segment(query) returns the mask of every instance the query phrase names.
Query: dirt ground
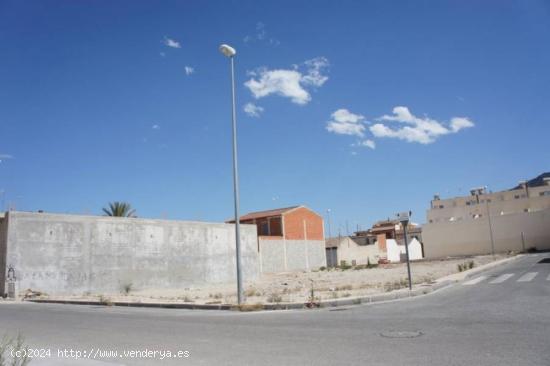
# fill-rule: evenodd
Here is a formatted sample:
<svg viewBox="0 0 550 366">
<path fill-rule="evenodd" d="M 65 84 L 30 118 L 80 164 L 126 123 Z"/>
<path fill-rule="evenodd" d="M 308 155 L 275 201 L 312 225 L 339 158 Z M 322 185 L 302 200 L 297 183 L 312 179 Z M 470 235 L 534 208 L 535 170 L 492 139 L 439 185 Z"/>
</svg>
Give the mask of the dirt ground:
<svg viewBox="0 0 550 366">
<path fill-rule="evenodd" d="M 313 294 L 314 301 L 368 295 L 376 293 L 386 292 L 408 286 L 406 263 L 379 265 L 373 268 L 355 269 L 357 268 L 321 270 L 310 272 L 292 272 L 273 274 L 264 274 L 257 281 L 245 283 L 245 290 L 246 302 L 250 304 L 257 304 L 295 302 L 306 302 L 311 300 Z M 180 290 L 156 290 L 122 289 L 120 294 L 91 294 L 84 296 L 66 296 L 62 299 L 83 300 L 118 301 L 144 302 L 175 302 L 179 303 L 190 302 L 200 304 L 227 304 L 236 303 L 236 289 L 234 284 L 185 288 Z M 437 279 L 458 272 L 458 265 L 468 264 L 473 261 L 474 268 L 493 261 L 493 256 L 478 256 L 469 258 L 423 261 L 411 262 L 411 269 L 414 286 L 432 282 Z M 498 260 L 508 257 L 507 255 L 497 255 L 494 259 Z M 60 297 L 46 297 L 52 299 L 57 299 Z M 124 294 L 125 290 L 129 290 L 128 294 Z"/>
</svg>

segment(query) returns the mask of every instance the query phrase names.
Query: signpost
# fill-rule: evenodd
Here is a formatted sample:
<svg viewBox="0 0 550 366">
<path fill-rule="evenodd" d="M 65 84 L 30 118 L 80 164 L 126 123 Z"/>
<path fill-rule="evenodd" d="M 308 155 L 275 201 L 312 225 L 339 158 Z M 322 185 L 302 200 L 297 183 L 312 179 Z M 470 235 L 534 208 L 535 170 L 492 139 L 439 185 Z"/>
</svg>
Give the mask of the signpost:
<svg viewBox="0 0 550 366">
<path fill-rule="evenodd" d="M 411 214 L 413 212 L 409 211 L 407 212 L 403 212 L 396 214 L 397 218 L 401 223 L 403 227 L 404 239 L 405 248 L 406 252 L 406 256 L 408 276 L 409 290 L 412 290 L 412 280 L 410 266 L 409 253 L 407 235 L 407 226 L 409 222 Z"/>
</svg>

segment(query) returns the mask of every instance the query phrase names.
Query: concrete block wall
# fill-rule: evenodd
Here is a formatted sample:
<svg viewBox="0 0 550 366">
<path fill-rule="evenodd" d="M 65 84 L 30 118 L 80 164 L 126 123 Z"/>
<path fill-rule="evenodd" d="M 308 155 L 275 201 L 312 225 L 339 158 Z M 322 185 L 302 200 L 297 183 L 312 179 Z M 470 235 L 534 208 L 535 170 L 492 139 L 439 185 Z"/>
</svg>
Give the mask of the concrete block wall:
<svg viewBox="0 0 550 366">
<path fill-rule="evenodd" d="M 260 269 L 262 273 L 270 273 L 292 271 L 306 271 L 316 269 L 326 265 L 326 260 L 325 243 L 321 240 L 282 240 L 264 239 L 260 236 L 259 241 Z"/>
<path fill-rule="evenodd" d="M 29 288 L 52 294 L 107 293 L 119 292 L 124 285 L 131 283 L 135 289 L 159 288 L 182 289 L 187 287 L 210 283 L 227 283 L 235 281 L 235 238 L 234 225 L 213 223 L 68 215 L 18 212 L 10 211 L 6 218 L 8 233 L 5 254 L 6 262 L 0 272 L 5 274 L 8 266 L 14 266 L 18 280 L 18 287 L 23 290 Z M 259 272 L 256 227 L 251 225 L 241 225 L 243 275 L 245 281 L 257 279 Z"/>
<path fill-rule="evenodd" d="M 442 222 L 423 225 L 423 237 L 424 251 L 426 258 L 438 258 L 450 256 L 456 256 L 488 254 L 492 251 L 489 222 L 486 216 L 476 219 L 472 219 L 450 222 Z M 491 222 L 495 252 L 518 251 L 532 247 L 539 249 L 550 249 L 550 209 L 540 211 L 491 216 Z M 521 232 L 524 232 L 524 244 L 522 241 Z"/>
<path fill-rule="evenodd" d="M 7 270 L 1 270 L 6 268 L 6 264 L 7 234 L 7 221 L 3 215 L 0 218 L 0 295 L 3 295 L 7 291 L 6 286 L 6 278 Z"/>
</svg>

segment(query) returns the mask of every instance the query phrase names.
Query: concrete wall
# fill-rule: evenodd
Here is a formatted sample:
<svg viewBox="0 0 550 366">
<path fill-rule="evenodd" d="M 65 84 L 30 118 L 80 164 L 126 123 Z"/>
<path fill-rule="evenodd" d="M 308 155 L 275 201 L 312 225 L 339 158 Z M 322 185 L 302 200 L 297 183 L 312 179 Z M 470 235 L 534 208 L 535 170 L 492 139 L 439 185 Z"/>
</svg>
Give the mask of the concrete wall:
<svg viewBox="0 0 550 366">
<path fill-rule="evenodd" d="M 2 268 L 14 266 L 20 291 L 29 288 L 52 294 L 66 294 L 87 292 L 98 293 L 119 292 L 123 285 L 131 283 L 135 289 L 158 288 L 181 288 L 208 283 L 226 283 L 235 281 L 235 241 L 234 226 L 229 224 L 84 216 L 15 212 L 8 213 L 7 262 Z M 242 225 L 242 259 L 244 280 L 254 280 L 259 274 L 256 228 L 250 225 Z"/>
<path fill-rule="evenodd" d="M 368 245 L 359 245 L 354 240 L 349 237 L 342 237 L 337 247 L 337 255 L 338 265 L 341 265 L 343 260 L 348 265 L 353 265 L 355 260 L 355 265 L 377 264 L 380 257 L 380 251 L 378 245 L 374 244 Z M 361 240 L 366 238 L 359 238 L 355 240 Z"/>
<path fill-rule="evenodd" d="M 317 269 L 326 265 L 325 243 L 321 240 L 286 240 L 282 239 L 278 240 L 270 239 L 259 237 L 260 269 L 262 273 L 268 273 Z"/>
<path fill-rule="evenodd" d="M 6 276 L 6 270 L 2 270 L 6 267 L 6 260 L 7 238 L 7 221 L 2 213 L 0 217 L 0 296 L 4 294 L 7 290 L 5 286 Z"/>
<path fill-rule="evenodd" d="M 484 216 L 479 218 L 450 222 L 442 222 L 423 225 L 423 235 L 425 258 L 438 258 L 442 257 L 484 254 L 491 253 L 490 228 L 488 218 Z M 525 248 L 534 247 L 538 249 L 550 249 L 550 209 L 533 212 L 526 212 L 504 215 L 491 215 L 491 220 L 495 252 L 516 251 L 524 250 L 520 232 L 524 231 Z"/>
</svg>

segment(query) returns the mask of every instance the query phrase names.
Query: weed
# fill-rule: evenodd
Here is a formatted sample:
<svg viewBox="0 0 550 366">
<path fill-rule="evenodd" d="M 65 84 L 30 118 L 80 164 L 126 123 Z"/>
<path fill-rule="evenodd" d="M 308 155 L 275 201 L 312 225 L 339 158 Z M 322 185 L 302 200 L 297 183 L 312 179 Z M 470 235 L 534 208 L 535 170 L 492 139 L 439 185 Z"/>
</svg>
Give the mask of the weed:
<svg viewBox="0 0 550 366">
<path fill-rule="evenodd" d="M 24 366 L 29 364 L 32 359 L 28 355 L 29 351 L 28 347 L 24 343 L 24 339 L 22 335 L 18 333 L 17 337 L 11 337 L 4 335 L 0 340 L 0 366 Z M 13 355 L 17 353 L 15 352 L 23 354 L 19 357 L 13 357 Z M 18 351 L 24 351 L 22 352 L 16 352 Z"/>
<path fill-rule="evenodd" d="M 130 281 L 129 283 L 124 283 L 121 287 L 121 292 L 126 295 L 130 294 L 130 293 L 133 289 L 133 285 Z"/>
<path fill-rule="evenodd" d="M 195 301 L 190 297 L 187 295 L 185 295 L 183 296 L 178 297 L 179 300 L 183 300 L 183 302 L 190 303 Z"/>
<path fill-rule="evenodd" d="M 397 290 L 403 288 L 408 287 L 408 280 L 406 279 L 402 279 L 392 282 L 388 282 L 384 284 L 384 288 L 386 292 L 391 292 L 389 291 Z"/>
<path fill-rule="evenodd" d="M 353 288 L 353 286 L 351 285 L 345 285 L 337 287 L 334 289 L 337 291 L 352 290 Z"/>
<path fill-rule="evenodd" d="M 257 311 L 263 310 L 264 309 L 264 305 L 261 303 L 258 303 L 254 304 L 242 304 L 237 306 L 232 309 L 237 310 L 244 312 Z"/>
<path fill-rule="evenodd" d="M 257 292 L 254 288 L 250 288 L 245 291 L 245 296 L 248 297 L 255 296 Z"/>
<path fill-rule="evenodd" d="M 318 269 L 321 271 L 325 271 L 327 268 L 324 266 L 322 266 Z"/>
<path fill-rule="evenodd" d="M 282 302 L 282 296 L 279 294 L 275 292 L 269 295 L 266 300 L 270 303 L 278 303 Z"/>
<path fill-rule="evenodd" d="M 101 305 L 109 306 L 113 306 L 113 304 L 112 300 L 108 297 L 102 294 L 100 295 L 99 296 L 99 301 Z"/>
<path fill-rule="evenodd" d="M 466 271 L 466 270 L 474 268 L 475 264 L 474 261 L 468 261 L 470 262 L 466 262 L 457 265 L 458 271 L 461 272 Z"/>
</svg>

